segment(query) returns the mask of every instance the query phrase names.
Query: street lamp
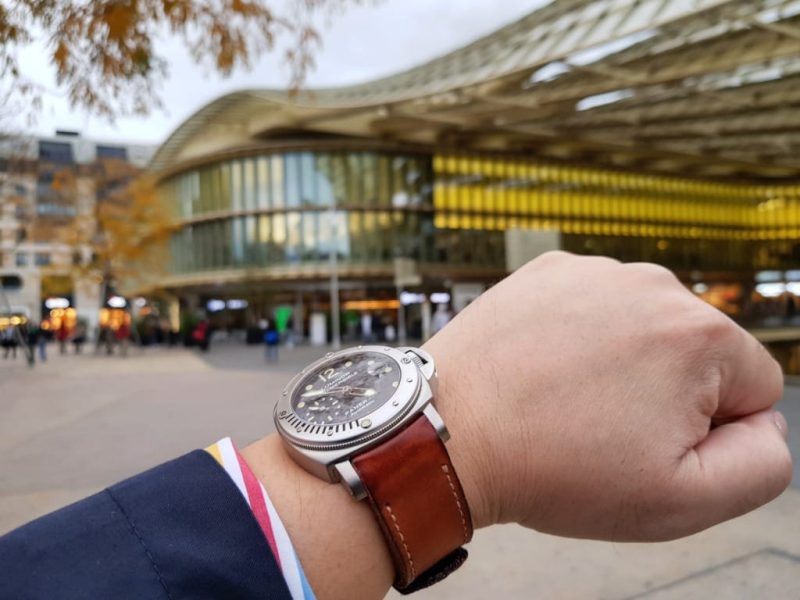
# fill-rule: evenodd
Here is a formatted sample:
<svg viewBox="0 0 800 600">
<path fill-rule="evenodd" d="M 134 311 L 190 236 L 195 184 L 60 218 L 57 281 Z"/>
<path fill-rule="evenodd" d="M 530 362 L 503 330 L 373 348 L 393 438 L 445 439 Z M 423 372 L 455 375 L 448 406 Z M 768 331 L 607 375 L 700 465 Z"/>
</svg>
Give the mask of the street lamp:
<svg viewBox="0 0 800 600">
<path fill-rule="evenodd" d="M 338 270 L 338 251 L 336 242 L 337 230 L 335 208 L 336 200 L 334 196 L 329 207 L 330 242 L 329 247 L 330 279 L 330 299 L 331 313 L 332 335 L 332 346 L 335 351 L 341 348 L 340 326 L 339 291 Z"/>
</svg>

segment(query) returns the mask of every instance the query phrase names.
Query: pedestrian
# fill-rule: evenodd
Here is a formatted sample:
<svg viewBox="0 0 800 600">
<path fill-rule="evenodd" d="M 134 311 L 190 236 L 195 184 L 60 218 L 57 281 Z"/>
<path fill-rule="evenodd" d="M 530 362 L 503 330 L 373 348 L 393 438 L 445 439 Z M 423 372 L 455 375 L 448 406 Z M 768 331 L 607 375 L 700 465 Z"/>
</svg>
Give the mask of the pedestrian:
<svg viewBox="0 0 800 600">
<path fill-rule="evenodd" d="M 437 307 L 432 319 L 431 327 L 434 334 L 444 328 L 451 319 L 451 313 L 447 310 L 447 305 L 442 303 L 437 305 Z"/>
<path fill-rule="evenodd" d="M 82 350 L 82 347 L 86 340 L 87 327 L 85 321 L 78 321 L 72 341 L 73 342 L 75 354 L 81 354 Z"/>
<path fill-rule="evenodd" d="M 45 333 L 40 324 L 31 321 L 28 326 L 28 341 L 30 357 L 31 362 L 33 362 L 34 353 L 38 350 L 39 358 L 40 362 L 46 362 L 47 358 L 46 353 L 46 344 Z"/>
<path fill-rule="evenodd" d="M 286 325 L 285 338 L 286 347 L 291 350 L 295 348 L 295 328 L 294 317 L 290 317 Z"/>
<path fill-rule="evenodd" d="M 130 332 L 130 327 L 127 323 L 123 322 L 117 329 L 114 336 L 116 342 L 120 348 L 120 352 L 123 357 L 127 356 L 127 353 L 131 330 Z"/>
<path fill-rule="evenodd" d="M 0 343 L 4 351 L 3 358 L 7 359 L 11 353 L 12 358 L 16 359 L 17 345 L 16 332 L 14 326 L 10 325 L 0 332 Z"/>
<path fill-rule="evenodd" d="M 17 336 L 28 364 L 32 368 L 35 364 L 35 345 L 31 343 L 32 330 L 34 326 L 34 324 L 30 322 L 25 322 L 19 326 L 17 332 Z"/>
<path fill-rule="evenodd" d="M 59 343 L 59 353 L 63 355 L 67 353 L 67 344 L 70 334 L 69 328 L 67 324 L 66 319 L 62 319 L 58 328 L 56 336 L 57 340 Z"/>
<path fill-rule="evenodd" d="M 266 346 L 266 358 L 267 362 L 274 363 L 278 363 L 278 352 L 280 340 L 280 336 L 274 322 L 270 322 L 264 334 L 263 340 Z"/>
<path fill-rule="evenodd" d="M 209 323 L 206 319 L 202 319 L 195 327 L 192 333 L 192 339 L 200 348 L 204 352 L 208 352 L 210 345 L 210 338 L 211 332 Z"/>
<path fill-rule="evenodd" d="M 109 326 L 105 326 L 100 329 L 100 336 L 98 339 L 98 343 L 96 347 L 96 353 L 99 353 L 103 346 L 105 348 L 107 356 L 113 355 L 115 334 L 114 330 Z"/>
<path fill-rule="evenodd" d="M 371 343 L 373 340 L 373 319 L 372 314 L 368 312 L 364 312 L 361 316 L 361 336 L 362 342 L 367 343 Z"/>
</svg>

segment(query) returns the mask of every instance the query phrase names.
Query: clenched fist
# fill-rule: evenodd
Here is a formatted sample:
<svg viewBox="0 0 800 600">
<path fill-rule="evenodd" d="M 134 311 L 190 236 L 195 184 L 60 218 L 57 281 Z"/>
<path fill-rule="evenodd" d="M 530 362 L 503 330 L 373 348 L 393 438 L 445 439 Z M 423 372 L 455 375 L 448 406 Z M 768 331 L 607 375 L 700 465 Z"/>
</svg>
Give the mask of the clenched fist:
<svg viewBox="0 0 800 600">
<path fill-rule="evenodd" d="M 688 535 L 758 507 L 782 493 L 791 479 L 791 458 L 785 441 L 786 421 L 771 408 L 781 398 L 783 383 L 779 366 L 755 339 L 718 311 L 695 298 L 668 270 L 649 264 L 621 264 L 611 259 L 554 252 L 537 258 L 481 296 L 424 346 L 436 360 L 440 379 L 437 403 L 453 435 L 448 447 L 465 487 L 477 527 L 510 521 L 557 535 L 615 540 L 664 540 Z"/>
</svg>

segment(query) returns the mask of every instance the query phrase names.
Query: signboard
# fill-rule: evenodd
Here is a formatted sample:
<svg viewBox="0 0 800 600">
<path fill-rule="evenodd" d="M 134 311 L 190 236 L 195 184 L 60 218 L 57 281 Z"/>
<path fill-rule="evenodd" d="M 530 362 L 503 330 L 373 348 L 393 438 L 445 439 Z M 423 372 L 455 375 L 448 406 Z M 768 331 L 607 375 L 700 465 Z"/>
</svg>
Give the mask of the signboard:
<svg viewBox="0 0 800 600">
<path fill-rule="evenodd" d="M 506 269 L 511 273 L 531 260 L 548 251 L 561 249 L 561 235 L 559 230 L 542 230 L 510 229 L 505 231 Z"/>
<path fill-rule="evenodd" d="M 19 274 L 0 274 L 0 289 L 7 290 L 20 290 L 23 286 L 23 281 Z"/>
<path fill-rule="evenodd" d="M 326 316 L 324 313 L 313 313 L 310 315 L 309 328 L 309 336 L 311 345 L 316 347 L 325 345 L 327 343 Z"/>
</svg>

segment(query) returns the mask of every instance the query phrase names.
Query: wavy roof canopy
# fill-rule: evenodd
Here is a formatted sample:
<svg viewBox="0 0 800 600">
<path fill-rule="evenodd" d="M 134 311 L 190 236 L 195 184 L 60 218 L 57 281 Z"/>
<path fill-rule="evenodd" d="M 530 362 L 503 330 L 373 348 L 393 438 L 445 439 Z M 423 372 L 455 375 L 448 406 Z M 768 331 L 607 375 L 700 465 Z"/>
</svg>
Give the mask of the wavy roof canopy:
<svg viewBox="0 0 800 600">
<path fill-rule="evenodd" d="M 515 151 L 542 158 L 702 176 L 800 177 L 800 0 L 556 0 L 549 5 L 458 50 L 396 75 L 357 85 L 305 91 L 293 96 L 278 90 L 245 90 L 228 94 L 208 104 L 180 125 L 159 149 L 150 166 L 167 172 L 208 155 L 255 145 L 290 131 L 296 137 L 329 134 L 462 149 Z"/>
</svg>

